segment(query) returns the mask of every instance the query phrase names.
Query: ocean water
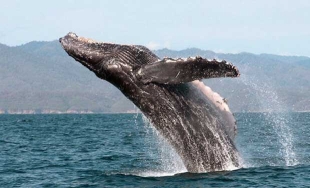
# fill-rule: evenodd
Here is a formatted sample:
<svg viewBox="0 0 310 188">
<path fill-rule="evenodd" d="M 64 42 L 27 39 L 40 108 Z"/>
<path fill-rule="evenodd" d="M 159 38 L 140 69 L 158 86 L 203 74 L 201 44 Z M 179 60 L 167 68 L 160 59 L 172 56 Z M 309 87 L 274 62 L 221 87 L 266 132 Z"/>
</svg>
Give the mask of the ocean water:
<svg viewBox="0 0 310 188">
<path fill-rule="evenodd" d="M 195 174 L 186 172 L 181 160 L 174 151 L 139 114 L 108 114 L 86 115 L 0 115 L 0 187 L 7 187 L 310 187 L 310 113 L 271 114 L 263 113 L 239 113 L 235 114 L 238 124 L 238 132 L 236 143 L 243 161 L 243 167 L 233 171 L 229 171 Z"/>
</svg>

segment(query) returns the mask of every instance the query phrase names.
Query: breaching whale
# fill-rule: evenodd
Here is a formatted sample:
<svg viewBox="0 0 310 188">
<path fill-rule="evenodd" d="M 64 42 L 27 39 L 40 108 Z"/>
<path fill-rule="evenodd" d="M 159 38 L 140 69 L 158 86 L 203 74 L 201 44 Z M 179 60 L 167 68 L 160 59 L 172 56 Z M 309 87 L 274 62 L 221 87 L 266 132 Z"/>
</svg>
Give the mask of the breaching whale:
<svg viewBox="0 0 310 188">
<path fill-rule="evenodd" d="M 204 172 L 228 170 L 239 166 L 239 156 L 234 143 L 234 139 L 236 132 L 236 127 L 235 120 L 226 103 L 226 101 L 199 80 L 205 78 L 228 77 L 239 77 L 239 70 L 234 66 L 226 61 L 208 60 L 200 57 L 181 59 L 176 59 L 168 58 L 160 59 L 147 48 L 139 45 L 123 45 L 97 42 L 93 40 L 78 36 L 73 33 L 69 33 L 59 40 L 66 52 L 72 57 L 93 72 L 100 78 L 109 82 L 115 86 L 129 99 L 134 103 L 149 120 L 151 123 L 164 137 L 173 147 L 181 158 L 185 166 L 189 172 Z"/>
</svg>

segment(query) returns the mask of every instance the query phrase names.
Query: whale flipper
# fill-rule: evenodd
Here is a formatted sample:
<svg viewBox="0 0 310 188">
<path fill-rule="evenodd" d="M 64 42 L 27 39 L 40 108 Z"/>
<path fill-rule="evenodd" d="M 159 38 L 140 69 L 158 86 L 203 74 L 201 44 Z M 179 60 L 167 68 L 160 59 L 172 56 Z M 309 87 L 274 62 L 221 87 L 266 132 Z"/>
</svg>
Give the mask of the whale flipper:
<svg viewBox="0 0 310 188">
<path fill-rule="evenodd" d="M 141 68 L 136 71 L 136 76 L 144 83 L 175 84 L 190 82 L 195 80 L 199 80 L 205 78 L 230 77 L 239 77 L 239 72 L 237 68 L 231 64 L 225 61 L 209 60 L 199 57 L 195 58 L 180 59 L 165 58 L 162 60 L 152 63 L 143 65 Z"/>
</svg>

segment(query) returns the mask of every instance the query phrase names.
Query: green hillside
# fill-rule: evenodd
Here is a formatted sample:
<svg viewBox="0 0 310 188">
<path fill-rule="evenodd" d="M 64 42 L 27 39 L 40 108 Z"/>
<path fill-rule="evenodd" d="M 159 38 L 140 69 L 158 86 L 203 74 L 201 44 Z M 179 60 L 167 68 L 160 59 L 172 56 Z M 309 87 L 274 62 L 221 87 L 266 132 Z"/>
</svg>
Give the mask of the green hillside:
<svg viewBox="0 0 310 188">
<path fill-rule="evenodd" d="M 11 47 L 0 44 L 0 113 L 26 113 L 91 112 L 109 113 L 120 112 L 130 112 L 135 110 L 134 105 L 129 101 L 112 85 L 105 81 L 99 79 L 91 72 L 76 62 L 66 54 L 57 41 L 50 42 L 31 42 L 21 46 Z M 284 110 L 295 111 L 306 111 L 310 110 L 309 100 L 310 102 L 310 58 L 306 57 L 290 56 L 280 56 L 268 54 L 255 55 L 247 53 L 233 54 L 225 54 L 193 48 L 180 51 L 174 51 L 166 49 L 155 51 L 158 56 L 181 57 L 200 56 L 212 59 L 224 59 L 233 63 L 238 67 L 241 73 L 241 77 L 236 79 L 225 78 L 204 80 L 204 82 L 228 100 L 233 111 L 262 111 L 271 110 L 280 111 Z"/>
</svg>

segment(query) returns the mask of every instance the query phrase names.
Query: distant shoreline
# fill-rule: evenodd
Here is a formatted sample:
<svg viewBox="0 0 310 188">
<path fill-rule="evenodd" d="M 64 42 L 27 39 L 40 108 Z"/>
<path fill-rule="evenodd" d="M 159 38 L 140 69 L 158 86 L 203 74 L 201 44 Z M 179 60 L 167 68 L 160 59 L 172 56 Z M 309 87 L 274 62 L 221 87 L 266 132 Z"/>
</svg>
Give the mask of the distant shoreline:
<svg viewBox="0 0 310 188">
<path fill-rule="evenodd" d="M 66 111 L 62 111 L 44 112 L 32 112 L 34 111 L 26 112 L 22 111 L 24 112 L 19 111 L 15 112 L 0 111 L 0 115 L 34 115 L 39 114 L 37 115 L 52 114 L 56 114 L 54 115 L 61 114 L 132 114 L 141 113 L 140 111 L 134 112 L 135 111 L 121 112 L 102 112 L 84 111 L 72 111 L 68 112 Z"/>
<path fill-rule="evenodd" d="M 98 114 L 141 114 L 141 112 L 132 110 L 124 112 L 103 112 L 85 111 L 79 111 L 75 110 L 65 111 L 59 111 L 55 110 L 40 112 L 41 111 L 27 110 L 16 111 L 8 110 L 0 110 L 0 115 L 50 115 L 48 114 L 52 115 L 75 114 Z M 310 110 L 308 111 L 292 111 L 286 112 L 276 111 L 270 113 L 308 113 L 310 112 Z M 270 112 L 264 111 L 242 111 L 238 112 L 232 112 L 235 113 L 268 113 Z"/>
</svg>

